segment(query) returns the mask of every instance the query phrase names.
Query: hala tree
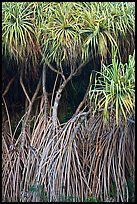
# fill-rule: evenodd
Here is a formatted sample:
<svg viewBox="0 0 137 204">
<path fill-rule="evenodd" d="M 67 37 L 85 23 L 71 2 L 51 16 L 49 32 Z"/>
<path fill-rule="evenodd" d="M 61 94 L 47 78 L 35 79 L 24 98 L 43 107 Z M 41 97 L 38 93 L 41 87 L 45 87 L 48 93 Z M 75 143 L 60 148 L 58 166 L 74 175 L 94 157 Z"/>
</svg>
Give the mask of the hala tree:
<svg viewBox="0 0 137 204">
<path fill-rule="evenodd" d="M 116 143 L 117 134 L 118 130 L 114 126 L 109 133 L 111 137 L 106 137 L 106 130 L 102 118 L 99 114 L 89 118 L 93 120 L 93 125 L 90 129 L 92 122 L 86 118 L 93 108 L 103 108 L 104 117 L 108 115 L 108 105 L 114 100 L 113 107 L 116 108 L 116 124 L 118 124 L 119 108 L 121 108 L 121 112 L 126 118 L 126 113 L 132 109 L 134 101 L 134 84 L 129 84 L 130 74 L 130 66 L 120 64 L 114 60 L 112 50 L 117 48 L 118 52 L 118 62 L 122 60 L 125 47 L 128 43 L 127 55 L 133 51 L 134 47 L 134 12 L 129 8 L 127 3 L 77 2 L 16 2 L 10 3 L 6 2 L 1 5 L 3 10 L 2 17 L 2 45 L 3 55 L 12 57 L 17 61 L 19 68 L 20 83 L 29 104 L 28 108 L 25 114 L 24 118 L 22 131 L 14 145 L 18 144 L 22 147 L 13 165 L 10 161 L 10 167 L 6 173 L 6 168 L 10 159 L 4 163 L 5 169 L 3 174 L 6 187 L 3 194 L 5 199 L 10 191 L 16 201 L 20 193 L 17 185 L 13 185 L 13 192 L 7 181 L 19 183 L 19 190 L 25 192 L 29 187 L 28 181 L 33 184 L 36 178 L 36 183 L 48 181 L 47 188 L 51 194 L 49 200 L 51 201 L 58 193 L 58 186 L 61 194 L 63 191 L 63 180 L 65 181 L 67 197 L 70 190 L 77 194 L 81 194 L 83 201 L 85 196 L 93 192 L 97 197 L 103 188 L 105 189 L 104 198 L 108 195 L 108 191 L 110 184 L 108 179 L 108 188 L 106 186 L 106 153 L 108 150 L 110 156 L 109 161 L 111 161 L 113 154 L 111 139 Z M 103 68 L 102 73 L 99 77 L 94 89 L 92 90 L 89 83 L 84 99 L 78 107 L 72 119 L 61 125 L 58 120 L 58 108 L 63 91 L 72 78 L 80 74 L 82 70 L 87 68 L 87 64 L 97 57 Z M 31 133 L 28 137 L 27 127 L 30 114 L 35 100 L 41 86 L 41 76 L 42 82 L 44 101 L 44 123 L 41 115 L 43 109 L 42 108 Z M 42 67 L 41 75 L 34 94 L 30 97 L 23 81 L 23 75 L 26 79 L 28 68 L 34 77 L 40 67 Z M 56 76 L 51 99 L 52 112 L 49 118 L 47 110 L 48 97 L 47 86 L 48 70 L 51 70 Z M 85 103 L 89 91 L 90 101 L 88 112 L 84 113 L 84 109 L 88 107 Z M 31 145 L 37 147 L 39 154 L 31 160 L 31 152 L 36 153 Z M 4 151 L 10 157 L 10 152 L 4 137 Z M 114 182 L 118 185 L 120 174 L 117 170 L 118 180 L 111 171 Z M 11 81 L 4 92 L 3 99 L 5 104 L 4 97 L 12 83 Z M 98 188 L 96 188 L 96 176 L 99 171 Z M 125 151 L 120 145 L 118 154 Z M 123 196 L 121 196 L 124 201 L 125 192 L 122 185 Z M 11 137 L 14 144 L 16 129 L 14 135 Z M 113 166 L 117 158 L 117 154 L 113 159 Z M 120 144 L 124 141 L 124 135 L 120 140 Z M 99 146 L 102 152 L 100 161 Z M 18 171 L 21 171 L 21 182 L 19 181 L 20 177 Z M 91 139 L 91 130 L 95 133 Z M 123 82 L 125 71 L 127 75 Z M 119 92 L 122 94 L 119 101 Z M 111 147 L 109 152 L 108 141 Z M 122 86 L 125 91 L 120 91 Z M 129 164 L 131 159 L 126 159 Z M 131 62 L 131 65 L 134 61 L 130 58 Z M 111 65 L 107 67 L 110 60 Z M 124 98 L 127 93 L 129 97 Z M 14 157 L 14 150 L 11 155 Z M 122 171 L 125 166 L 122 164 Z M 89 156 L 89 152 L 94 153 Z M 122 181 L 126 181 L 124 176 Z M 119 191 L 117 194 L 119 200 Z M 116 81 L 117 85 L 113 85 Z M 103 159 L 104 163 L 100 163 Z M 117 79 L 114 78 L 117 74 Z M 94 169 L 94 174 L 91 169 Z M 100 178 L 104 179 L 101 182 Z M 126 147 L 127 143 L 124 143 Z M 102 168 L 104 169 L 102 174 Z"/>
<path fill-rule="evenodd" d="M 63 81 L 59 88 L 55 98 L 55 102 L 53 108 L 53 117 L 56 121 L 57 114 L 57 110 L 60 98 L 63 90 L 67 83 L 84 67 L 86 67 L 86 64 L 95 56 L 99 54 L 102 62 L 107 59 L 108 53 L 111 57 L 111 51 L 112 47 L 119 47 L 119 35 L 124 36 L 129 33 L 133 33 L 134 29 L 133 24 L 134 26 L 134 16 L 127 15 L 128 10 L 128 6 L 124 3 L 113 5 L 111 3 L 107 4 L 97 3 L 74 3 L 64 2 L 66 3 L 54 4 L 53 3 L 52 7 L 46 6 L 46 16 L 42 22 L 41 29 L 42 35 L 42 39 L 38 41 L 42 42 L 42 48 L 43 52 L 42 57 L 42 61 L 46 64 L 55 72 L 61 76 Z M 67 65 L 67 71 L 69 75 L 66 79 L 64 66 Z M 54 62 L 56 63 L 56 67 L 50 66 Z"/>
<path fill-rule="evenodd" d="M 62 80 L 62 87 L 58 93 L 54 105 L 60 102 L 57 102 L 61 96 L 61 92 L 69 81 L 92 59 L 98 54 L 102 63 L 106 61 L 110 57 L 111 59 L 111 47 L 122 47 L 121 39 L 126 38 L 127 44 L 130 39 L 134 45 L 134 41 L 133 38 L 128 39 L 129 35 L 134 35 L 134 14 L 130 10 L 127 3 L 119 3 L 111 4 L 113 3 L 89 2 L 86 3 L 82 2 L 61 2 L 63 3 L 49 2 L 45 3 L 41 2 L 35 2 L 31 3 L 27 2 L 13 3 L 3 3 L 2 6 L 3 11 L 2 18 L 2 36 L 3 54 L 14 56 L 16 60 L 20 63 L 20 81 L 25 94 L 30 103 L 30 100 L 22 80 L 23 74 L 25 67 L 29 67 L 32 74 L 37 72 L 37 64 L 41 62 L 39 57 L 41 54 L 43 64 L 47 65 L 42 69 L 50 69 L 57 74 L 61 76 Z M 43 71 L 43 79 L 45 76 L 45 71 Z M 45 85 L 44 78 L 43 80 L 43 88 Z M 68 73 L 66 77 L 66 72 Z"/>
</svg>

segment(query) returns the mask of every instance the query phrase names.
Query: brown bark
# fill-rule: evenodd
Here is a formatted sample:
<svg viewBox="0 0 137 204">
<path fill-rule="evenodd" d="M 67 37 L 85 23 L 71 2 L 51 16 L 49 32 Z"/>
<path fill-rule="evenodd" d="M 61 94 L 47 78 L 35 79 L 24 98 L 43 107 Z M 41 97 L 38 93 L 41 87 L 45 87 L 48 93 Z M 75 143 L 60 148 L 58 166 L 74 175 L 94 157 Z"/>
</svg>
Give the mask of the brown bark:
<svg viewBox="0 0 137 204">
<path fill-rule="evenodd" d="M 48 101 L 46 89 L 45 84 L 46 86 L 46 66 L 44 63 L 43 67 L 42 80 L 43 93 L 44 97 L 44 108 L 45 120 L 45 124 L 47 121 L 47 108 L 48 104 L 47 106 Z"/>
<path fill-rule="evenodd" d="M 14 81 L 16 77 L 15 75 L 9 82 L 3 94 L 2 93 L 3 98 L 7 93 L 9 90 L 9 89 Z"/>
<path fill-rule="evenodd" d="M 20 83 L 24 92 L 24 93 L 26 97 L 30 104 L 31 102 L 30 97 L 29 97 L 23 82 L 23 71 L 22 69 L 20 76 Z"/>
<path fill-rule="evenodd" d="M 25 141 L 25 130 L 27 123 L 28 120 L 32 109 L 32 107 L 37 95 L 41 85 L 41 78 L 40 78 L 36 89 L 34 94 L 29 104 L 29 105 L 26 117 L 23 124 L 22 131 L 21 147 L 22 148 L 23 148 Z"/>
<path fill-rule="evenodd" d="M 66 78 L 60 86 L 56 94 L 56 95 L 53 107 L 53 115 L 52 113 L 53 120 L 53 124 L 54 128 L 56 126 L 57 118 L 57 114 L 59 103 L 61 96 L 63 90 L 67 84 L 77 73 L 78 72 L 91 60 L 91 57 L 89 56 L 86 61 L 81 64 L 80 65 L 75 71 L 73 69 L 72 71 L 67 79 Z M 81 103 L 79 108 L 81 108 L 81 106 L 82 106 L 84 102 L 81 102 L 82 104 Z M 77 112 L 79 110 L 78 108 Z"/>
<path fill-rule="evenodd" d="M 64 81 L 60 86 L 56 94 L 53 107 L 53 115 L 52 113 L 53 121 L 53 126 L 55 127 L 56 126 L 57 118 L 57 114 L 59 103 L 61 96 L 63 90 L 67 84 L 71 79 L 73 76 L 71 73 L 70 76 L 65 80 Z"/>
</svg>

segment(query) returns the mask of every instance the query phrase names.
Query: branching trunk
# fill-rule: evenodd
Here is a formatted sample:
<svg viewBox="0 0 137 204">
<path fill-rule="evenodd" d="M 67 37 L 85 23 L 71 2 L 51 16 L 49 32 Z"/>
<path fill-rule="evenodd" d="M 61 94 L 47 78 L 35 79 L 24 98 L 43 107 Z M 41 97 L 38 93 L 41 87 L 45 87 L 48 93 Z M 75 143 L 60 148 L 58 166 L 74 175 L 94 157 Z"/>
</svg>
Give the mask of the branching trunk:
<svg viewBox="0 0 137 204">
<path fill-rule="evenodd" d="M 72 71 L 67 79 L 64 79 L 63 83 L 61 84 L 56 94 L 56 95 L 53 107 L 53 115 L 52 113 L 53 120 L 53 124 L 54 128 L 56 126 L 57 118 L 57 114 L 59 103 L 61 96 L 62 92 L 66 85 L 73 77 L 74 76 L 76 75 L 78 71 L 82 69 L 91 59 L 90 55 L 85 62 L 81 64 L 80 65 L 75 71 L 73 69 Z M 80 107 L 82 106 L 81 104 Z M 65 78 L 64 76 L 63 78 Z"/>
<path fill-rule="evenodd" d="M 71 69 L 71 72 L 68 78 L 66 80 L 64 75 L 62 70 L 62 72 L 58 71 L 61 69 L 55 69 L 47 60 L 45 56 L 44 57 L 45 64 L 54 72 L 61 76 L 62 77 L 64 81 L 63 82 L 60 86 L 56 94 L 54 102 L 52 115 L 53 121 L 53 128 L 54 126 L 53 130 L 55 128 L 57 121 L 57 114 L 59 103 L 61 96 L 62 92 L 66 85 L 72 78 L 72 77 L 77 75 L 80 71 L 81 73 L 82 68 L 86 66 L 85 65 L 91 61 L 91 57 L 89 54 L 89 56 L 86 60 L 86 61 L 79 65 L 77 69 Z M 44 88 L 45 80 L 45 73 L 44 75 L 45 71 L 45 66 L 44 64 L 43 71 L 43 87 L 44 99 L 46 99 L 47 99 L 46 95 L 45 86 Z M 40 53 L 42 56 L 42 51 L 40 47 L 39 48 Z M 46 100 L 45 101 L 45 108 L 47 108 L 46 105 Z"/>
</svg>

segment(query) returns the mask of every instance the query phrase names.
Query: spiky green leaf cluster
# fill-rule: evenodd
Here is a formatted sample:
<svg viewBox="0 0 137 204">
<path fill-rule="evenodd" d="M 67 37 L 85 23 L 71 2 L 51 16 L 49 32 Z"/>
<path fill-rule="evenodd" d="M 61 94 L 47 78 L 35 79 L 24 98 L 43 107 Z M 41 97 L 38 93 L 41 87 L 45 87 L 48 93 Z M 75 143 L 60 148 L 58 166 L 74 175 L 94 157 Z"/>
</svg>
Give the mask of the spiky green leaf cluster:
<svg viewBox="0 0 137 204">
<path fill-rule="evenodd" d="M 31 2 L 2 2 L 2 45 L 4 54 L 8 53 L 13 56 L 18 60 L 19 58 L 26 60 L 28 56 L 31 56 L 33 61 L 36 61 L 36 56 L 40 48 L 42 51 L 42 59 L 46 59 L 50 62 L 54 62 L 60 66 L 65 62 L 70 66 L 81 58 L 84 62 L 88 56 L 92 56 L 98 54 L 101 56 L 102 60 L 106 58 L 107 53 L 111 51 L 111 46 L 119 47 L 119 36 L 125 36 L 129 33 L 134 33 L 135 29 L 135 16 L 133 10 L 128 5 L 128 3 L 120 2 L 115 3 L 103 2 Z"/>
<path fill-rule="evenodd" d="M 90 99 L 90 103 L 94 103 L 94 109 L 95 113 L 98 110 L 103 109 L 103 113 L 104 119 L 105 120 L 109 118 L 109 110 L 114 109 L 115 109 L 116 113 L 116 121 L 117 125 L 118 125 L 120 117 L 119 116 L 121 111 L 126 121 L 127 117 L 127 114 L 131 114 L 134 110 L 135 106 L 135 51 L 132 57 L 130 54 L 129 58 L 128 63 L 124 64 L 120 63 L 117 56 L 117 52 L 115 52 L 112 60 L 112 64 L 111 64 L 107 66 L 103 65 L 100 73 L 98 72 L 97 72 L 99 76 L 95 78 L 95 85 L 94 90 L 90 89 L 89 95 Z"/>
</svg>

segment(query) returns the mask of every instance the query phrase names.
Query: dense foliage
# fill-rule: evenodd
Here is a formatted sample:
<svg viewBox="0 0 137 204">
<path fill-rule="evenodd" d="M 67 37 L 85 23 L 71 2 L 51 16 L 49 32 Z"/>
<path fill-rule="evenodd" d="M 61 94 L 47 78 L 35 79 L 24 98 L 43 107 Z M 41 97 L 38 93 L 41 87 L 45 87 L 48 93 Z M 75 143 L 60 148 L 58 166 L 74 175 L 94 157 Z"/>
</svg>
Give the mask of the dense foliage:
<svg viewBox="0 0 137 204">
<path fill-rule="evenodd" d="M 2 34 L 3 52 L 12 55 L 18 59 L 27 60 L 27 57 L 32 57 L 32 61 L 36 60 L 36 56 L 39 51 L 37 46 L 40 46 L 42 50 L 42 56 L 47 58 L 51 62 L 55 61 L 59 69 L 64 60 L 71 63 L 68 65 L 74 64 L 76 59 L 85 60 L 90 53 L 95 54 L 99 53 L 102 57 L 106 57 L 106 55 L 110 50 L 110 46 L 118 46 L 123 38 L 128 34 L 134 35 L 135 27 L 134 18 L 135 20 L 135 15 L 132 10 L 127 3 L 122 2 L 118 2 L 114 4 L 107 2 L 108 3 L 96 2 L 64 2 L 60 3 L 54 2 L 13 2 L 14 3 L 3 2 L 2 7 Z"/>
<path fill-rule="evenodd" d="M 112 109 L 116 110 L 116 121 L 118 125 L 119 121 L 119 112 L 121 111 L 126 121 L 127 119 L 127 114 L 131 115 L 130 114 L 135 112 L 135 52 L 133 56 L 130 55 L 129 58 L 128 63 L 123 64 L 120 62 L 118 62 L 116 52 L 114 57 L 113 55 L 112 62 L 113 63 L 107 66 L 103 65 L 101 71 L 102 72 L 98 72 L 98 76 L 99 75 L 95 81 L 94 89 L 92 91 L 92 80 L 91 83 L 91 89 L 89 93 L 90 102 L 91 104 L 94 100 L 95 111 L 98 110 L 103 109 L 104 120 L 106 120 L 109 116 L 108 110 L 110 111 L 110 115 Z"/>
<path fill-rule="evenodd" d="M 134 40 L 135 32 L 135 7 L 127 2 L 2 2 L 2 53 L 3 59 L 2 86 L 3 92 L 2 97 L 3 101 L 2 108 L 3 113 L 2 136 L 2 198 L 4 202 L 48 202 L 55 201 L 76 202 L 80 201 L 89 202 L 112 201 L 123 202 L 134 201 L 135 195 L 134 179 L 135 175 L 135 122 L 134 118 L 135 114 L 135 44 Z"/>
</svg>

